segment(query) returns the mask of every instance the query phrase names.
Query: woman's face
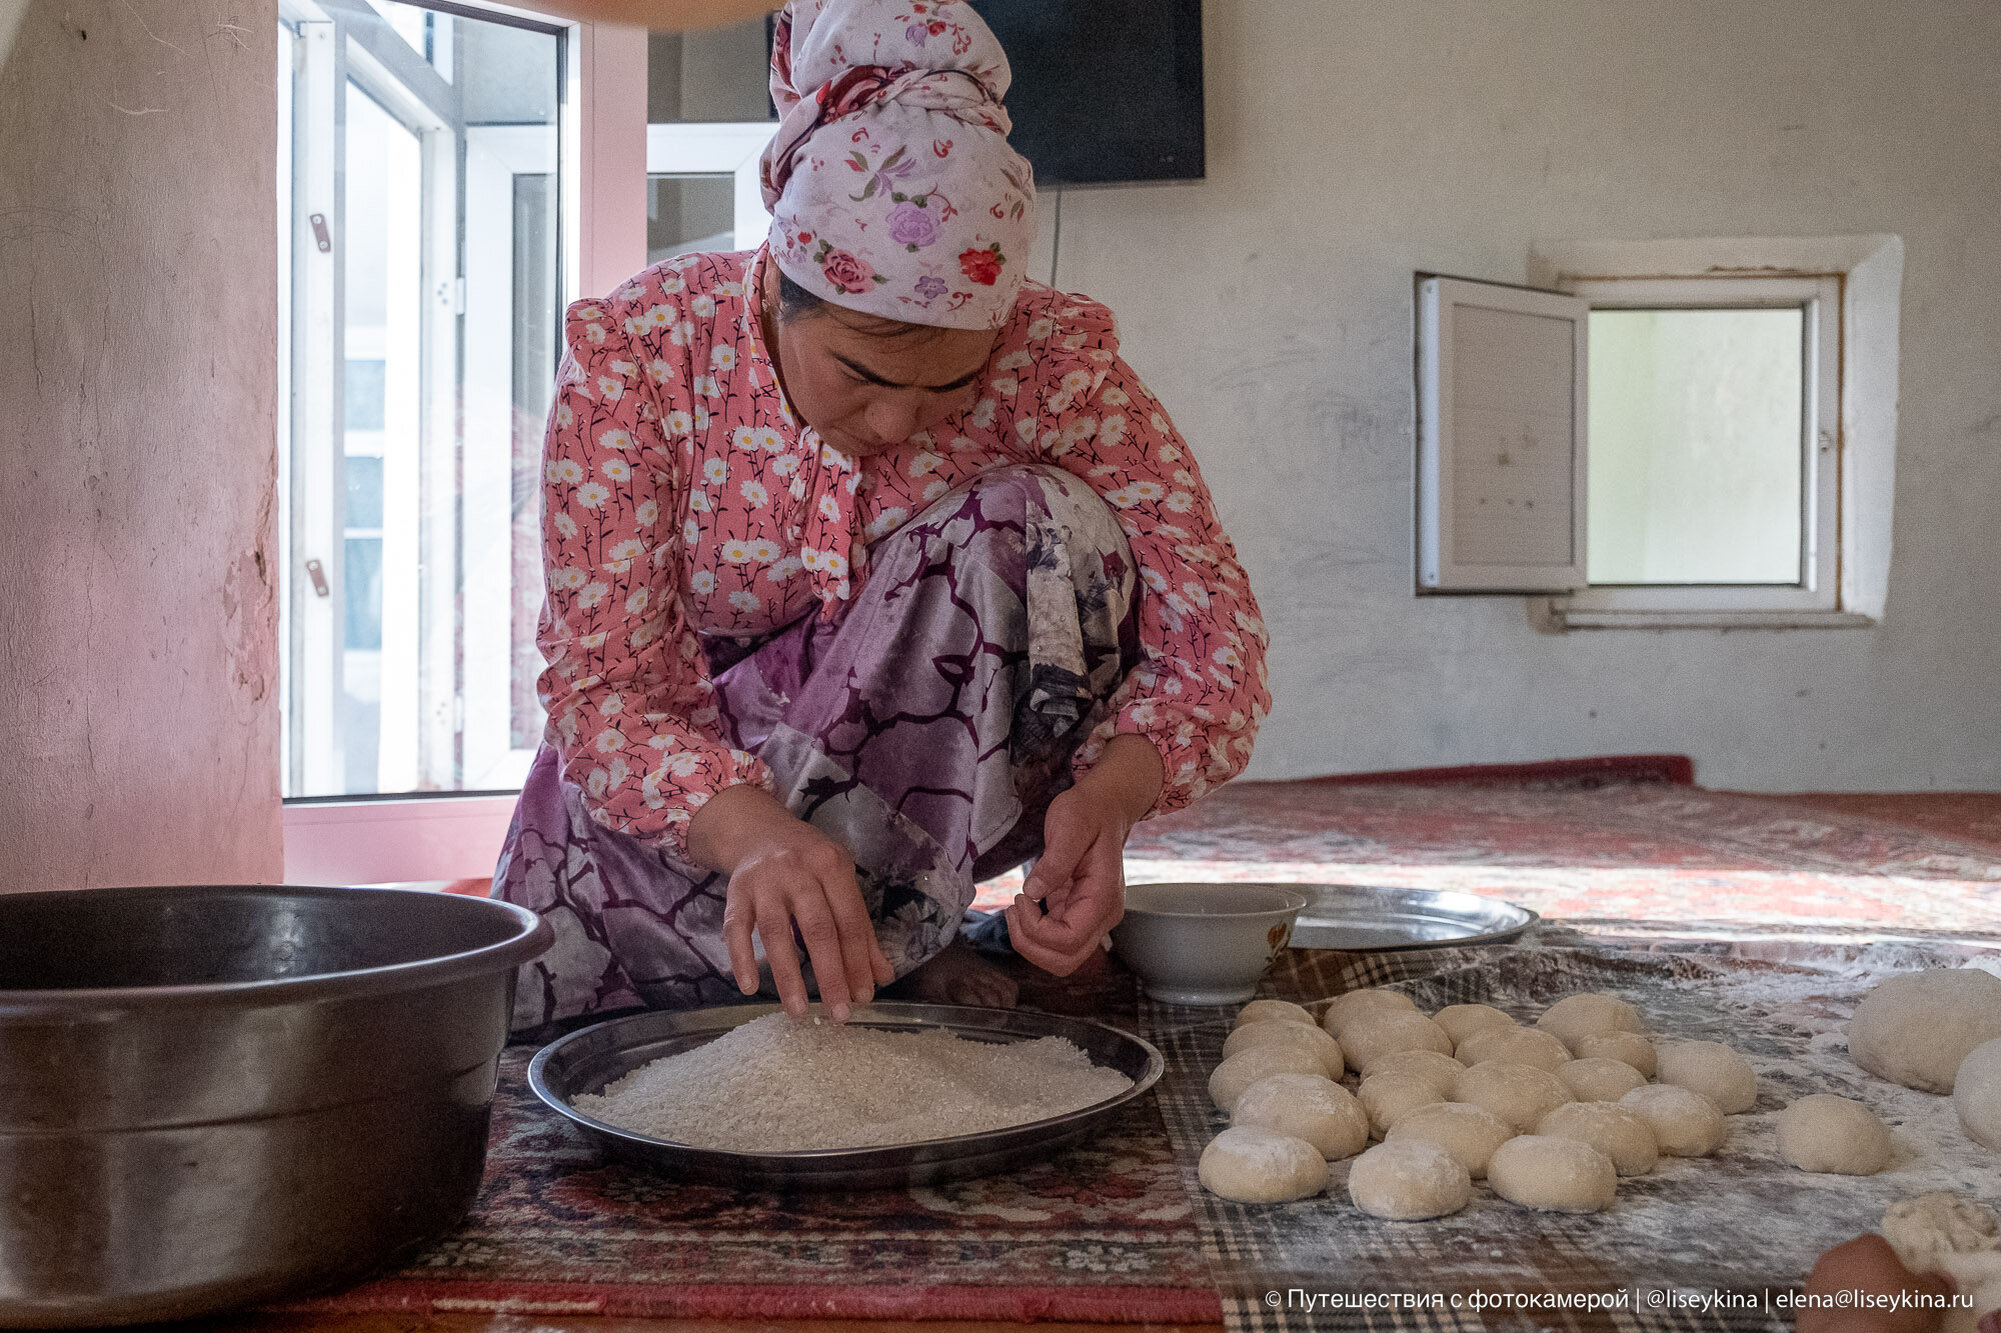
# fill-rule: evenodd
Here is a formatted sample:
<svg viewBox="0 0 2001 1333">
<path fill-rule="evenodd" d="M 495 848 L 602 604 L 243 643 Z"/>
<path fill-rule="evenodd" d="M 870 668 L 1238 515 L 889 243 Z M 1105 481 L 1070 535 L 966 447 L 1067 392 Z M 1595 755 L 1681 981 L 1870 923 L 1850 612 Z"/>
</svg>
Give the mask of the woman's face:
<svg viewBox="0 0 2001 1333">
<path fill-rule="evenodd" d="M 821 310 L 772 321 L 782 385 L 793 409 L 833 447 L 854 458 L 888 450 L 970 406 L 998 335 L 998 331 L 928 328 L 914 334 L 889 336 L 850 324 L 842 311 Z"/>
</svg>

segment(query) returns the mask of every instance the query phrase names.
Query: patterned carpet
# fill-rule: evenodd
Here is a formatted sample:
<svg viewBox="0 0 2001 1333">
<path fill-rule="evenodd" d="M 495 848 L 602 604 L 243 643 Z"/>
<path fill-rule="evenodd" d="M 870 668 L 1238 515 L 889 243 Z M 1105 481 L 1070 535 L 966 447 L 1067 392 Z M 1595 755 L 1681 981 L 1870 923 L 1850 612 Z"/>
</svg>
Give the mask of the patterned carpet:
<svg viewBox="0 0 2001 1333">
<path fill-rule="evenodd" d="M 1191 809 L 1140 825 L 1127 846 L 1128 882 L 1196 880 L 1362 883 L 1452 889 L 1504 898 L 1583 928 L 1622 931 L 1639 926 L 1707 931 L 1752 926 L 1829 933 L 2001 935 L 2001 795 L 1968 793 L 1915 796 L 1754 796 L 1659 782 L 1583 786 L 1540 783 L 1519 787 L 1296 782 L 1231 783 Z M 1014 875 L 983 886 L 979 906 L 1002 905 L 1020 882 Z"/>
<path fill-rule="evenodd" d="M 582 1139 L 531 1099 L 520 1078 L 526 1051 L 506 1058 L 486 1187 L 473 1214 L 456 1233 L 370 1283 L 290 1307 L 315 1311 L 492 1312 L 684 1318 L 1041 1319 L 1144 1323 L 1217 1321 L 1245 1333 L 1262 1320 L 1241 1265 L 1225 1261 L 1249 1235 L 1188 1186 L 1200 1134 L 1162 1120 L 1172 1089 L 1143 1101 L 1104 1139 L 1024 1171 L 930 1188 L 790 1197 L 675 1184 L 599 1161 Z M 1931 948 L 1953 938 L 2001 937 L 2001 795 L 1768 797 L 1698 789 L 1672 770 L 1611 773 L 1601 767 L 1587 774 L 1511 773 L 1508 785 L 1409 782 L 1231 783 L 1191 810 L 1140 826 L 1128 845 L 1127 879 L 1370 883 L 1456 889 L 1509 899 L 1538 910 L 1575 944 L 1652 952 L 1661 936 L 1712 935 L 1717 942 L 1673 947 L 1740 950 L 1721 941 L 1762 937 L 1761 957 L 1910 935 Z M 1148 1032 L 1172 1050 L 1182 1023 L 1139 999 L 1131 975 L 1111 960 L 1063 983 L 1022 968 L 1023 1004 Z M 1017 874 L 983 887 L 981 906 L 1006 903 L 1020 882 Z M 1299 995 L 1325 994 L 1332 982 L 1318 975 Z M 1289 955 L 1295 972 L 1315 956 Z"/>
<path fill-rule="evenodd" d="M 679 1183 L 601 1159 L 583 1135 L 534 1099 L 523 1076 L 532 1048 L 511 1046 L 504 1055 L 486 1176 L 475 1210 L 455 1232 L 378 1277 L 347 1290 L 276 1308 L 326 1314 L 374 1312 L 640 1317 L 693 1320 L 874 1319 L 1215 1323 L 1222 1312 L 1179 1164 L 1154 1098 L 1142 1098 L 1100 1138 L 1032 1166 L 997 1176 L 904 1189 L 791 1194 Z M 1066 981 L 1023 971 L 1023 1003 L 1045 1011 L 1094 1017 L 1131 1032 L 1140 1029 L 1138 988 L 1130 973 L 1108 962 Z"/>
</svg>

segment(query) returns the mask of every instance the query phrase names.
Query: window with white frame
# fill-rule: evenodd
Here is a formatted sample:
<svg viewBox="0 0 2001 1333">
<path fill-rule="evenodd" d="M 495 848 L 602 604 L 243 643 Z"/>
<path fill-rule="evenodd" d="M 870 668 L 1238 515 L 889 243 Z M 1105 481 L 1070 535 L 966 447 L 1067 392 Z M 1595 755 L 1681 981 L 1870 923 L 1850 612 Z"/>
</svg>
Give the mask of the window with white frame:
<svg viewBox="0 0 2001 1333">
<path fill-rule="evenodd" d="M 763 243 L 771 219 L 763 206 L 758 177 L 758 159 L 772 135 L 775 112 L 768 95 L 770 20 L 761 18 L 708 30 L 652 34 L 648 43 L 647 258 L 649 264 L 690 252 L 749 249 Z"/>
<path fill-rule="evenodd" d="M 1551 244 L 1532 257 L 1532 287 L 1418 275 L 1419 433 L 1418 589 L 1422 592 L 1557 593 L 1546 606 L 1557 628 L 1867 625 L 1880 615 L 1887 576 L 1889 503 L 1893 492 L 1897 301 L 1902 247 L 1893 236 L 1852 238 Z"/>
<path fill-rule="evenodd" d="M 541 605 L 539 456 L 568 300 L 611 290 L 647 263 L 649 41 L 644 30 L 576 21 L 500 0 L 279 0 L 280 526 L 288 535 L 281 591 L 285 879 L 328 884 L 483 877 L 491 873 L 519 786 L 544 730 L 534 686 L 542 664 L 533 639 Z M 713 42 L 703 38 L 684 53 L 694 85 L 715 76 Z M 761 53 L 753 96 L 724 120 L 767 115 Z M 756 154 L 734 146 L 726 175 L 738 191 L 737 163 Z"/>
<path fill-rule="evenodd" d="M 290 798 L 517 788 L 542 736 L 534 636 L 541 600 L 537 478 L 541 437 L 557 366 L 564 277 L 559 252 L 565 26 L 506 13 L 483 18 L 384 0 L 283 0 L 280 45 L 282 331 L 281 510 L 289 535 L 283 618 L 284 793 Z"/>
<path fill-rule="evenodd" d="M 1840 519 L 1834 449 L 1838 426 L 1839 278 L 1754 278 L 1730 276 L 1580 281 L 1569 290 L 1590 304 L 1587 327 L 1586 587 L 1572 595 L 1578 609 L 1834 611 L 1839 603 L 1835 577 Z"/>
</svg>

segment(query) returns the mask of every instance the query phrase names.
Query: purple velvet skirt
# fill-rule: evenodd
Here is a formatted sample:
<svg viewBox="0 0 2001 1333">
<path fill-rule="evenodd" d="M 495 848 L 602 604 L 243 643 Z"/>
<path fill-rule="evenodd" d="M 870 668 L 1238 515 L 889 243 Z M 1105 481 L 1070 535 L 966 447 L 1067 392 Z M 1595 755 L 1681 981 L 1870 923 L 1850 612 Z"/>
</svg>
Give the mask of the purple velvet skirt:
<svg viewBox="0 0 2001 1333">
<path fill-rule="evenodd" d="M 1038 855 L 1047 803 L 1070 784 L 1069 763 L 1077 747 L 1110 712 L 1126 675 L 1138 661 L 1135 568 L 1114 515 L 1083 481 L 1054 467 L 1022 465 L 990 470 L 869 547 L 868 576 L 837 622 L 809 615 L 760 641 L 715 640 L 707 645 L 725 725 L 734 744 L 767 762 L 786 807 L 849 848 L 881 948 L 900 978 L 952 941 L 980 882 Z M 721 934 L 727 877 L 594 822 L 545 741 L 527 777 L 494 877 L 493 896 L 532 908 L 555 926 L 556 944 L 520 971 L 513 1027 L 520 1032 L 567 1019 L 636 1007 L 687 1008 L 740 1001 Z M 759 945 L 765 993 L 776 994 Z"/>
</svg>

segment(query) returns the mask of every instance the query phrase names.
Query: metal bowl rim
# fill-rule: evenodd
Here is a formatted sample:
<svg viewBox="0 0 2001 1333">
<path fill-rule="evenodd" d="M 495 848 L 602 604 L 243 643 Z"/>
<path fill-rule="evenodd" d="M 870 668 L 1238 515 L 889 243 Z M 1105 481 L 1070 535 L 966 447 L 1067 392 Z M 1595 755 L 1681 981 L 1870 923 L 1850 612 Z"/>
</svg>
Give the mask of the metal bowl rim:
<svg viewBox="0 0 2001 1333">
<path fill-rule="evenodd" d="M 655 1018 L 664 1013 L 694 1013 L 727 1014 L 755 1010 L 754 1018 L 783 1010 L 779 1004 L 719 1006 L 698 1010 L 649 1012 L 624 1016 L 572 1032 L 545 1045 L 531 1060 L 528 1071 L 529 1086 L 545 1105 L 590 1131 L 644 1148 L 665 1148 L 714 1160 L 755 1166 L 763 1164 L 819 1164 L 837 1166 L 881 1153 L 975 1145 L 994 1136 L 1062 1125 L 1082 1116 L 1109 1112 L 1144 1095 L 1164 1076 L 1165 1060 L 1160 1050 L 1142 1037 L 1097 1020 L 1028 1010 L 880 1001 L 867 1007 L 875 1010 L 989 1013 L 1016 1017 L 1027 1014 L 1099 1028 L 1139 1047 L 1147 1057 L 1147 1070 L 1123 1093 L 1059 1115 L 985 1131 L 903 1143 L 769 1153 L 701 1147 L 639 1133 L 589 1116 L 560 1098 L 547 1082 L 546 1067 L 564 1047 L 605 1029 Z M 747 1018 L 717 1032 L 718 1037 L 752 1020 Z M 935 1021 L 925 1026 L 942 1028 L 947 1025 Z"/>
<path fill-rule="evenodd" d="M 1414 940 L 1402 943 L 1369 945 L 1342 949 L 1329 946 L 1294 946 L 1326 949 L 1331 952 L 1352 953 L 1394 952 L 1428 949 L 1467 947 L 1503 942 L 1516 938 L 1542 919 L 1539 912 L 1506 899 L 1494 898 L 1457 889 L 1436 889 L 1402 885 L 1369 884 L 1354 882 L 1303 882 L 1296 886 L 1303 890 L 1359 890 L 1436 899 L 1450 898 L 1488 905 L 1498 905 L 1521 917 L 1515 924 L 1477 934 L 1437 940 Z M 1295 928 L 1315 929 L 1316 919 L 1309 915 L 1313 898 L 1309 892 L 1309 902 Z"/>
<path fill-rule="evenodd" d="M 123 886 L 81 890 L 51 890 L 8 896 L 13 901 L 68 898 L 77 893 L 151 899 L 227 893 L 333 899 L 364 892 L 450 899 L 467 905 L 446 910 L 497 913 L 512 917 L 518 930 L 510 937 L 478 948 L 408 962 L 340 971 L 247 981 L 151 986 L 0 990 L 0 1019 L 37 1018 L 165 1004 L 285 1004 L 321 998 L 347 998 L 422 989 L 517 966 L 542 953 L 553 941 L 553 927 L 533 910 L 497 899 L 448 894 L 441 891 L 382 887 L 239 884 L 227 885 Z"/>
</svg>

